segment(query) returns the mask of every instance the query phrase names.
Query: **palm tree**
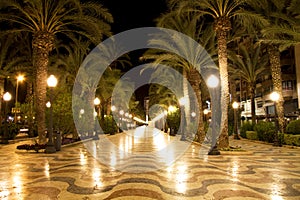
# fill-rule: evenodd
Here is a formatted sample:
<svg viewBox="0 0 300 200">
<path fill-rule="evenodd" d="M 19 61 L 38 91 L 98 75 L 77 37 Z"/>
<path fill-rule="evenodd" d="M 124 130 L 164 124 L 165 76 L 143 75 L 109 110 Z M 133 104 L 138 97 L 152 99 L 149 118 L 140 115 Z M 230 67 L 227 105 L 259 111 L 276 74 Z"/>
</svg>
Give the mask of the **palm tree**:
<svg viewBox="0 0 300 200">
<path fill-rule="evenodd" d="M 183 12 L 192 12 L 195 16 L 199 16 L 206 21 L 213 22 L 213 28 L 216 33 L 218 48 L 218 57 L 220 76 L 221 88 L 222 114 L 221 131 L 219 139 L 219 147 L 224 148 L 229 147 L 228 134 L 228 116 L 229 94 L 228 69 L 227 52 L 227 39 L 229 31 L 232 29 L 232 23 L 236 23 L 244 25 L 246 27 L 251 23 L 262 24 L 267 22 L 266 20 L 262 19 L 259 15 L 249 12 L 243 8 L 244 1 L 240 0 L 234 0 L 230 1 L 226 0 L 183 0 L 185 1 L 174 0 L 173 3 L 179 7 Z"/>
<path fill-rule="evenodd" d="M 55 40 L 59 37 L 64 39 L 69 38 L 69 34 L 72 32 L 82 36 L 97 44 L 104 36 L 110 34 L 110 28 L 109 24 L 113 21 L 111 14 L 100 4 L 89 2 L 82 2 L 78 0 L 68 0 L 64 1 L 48 0 L 19 1 L 7 0 L 1 4 L 0 20 L 3 22 L 8 24 L 7 29 L 2 30 L 2 34 L 7 34 L 19 32 L 29 32 L 32 39 L 33 59 L 33 66 L 35 70 L 36 83 L 35 86 L 35 94 L 36 116 L 40 143 L 45 143 L 45 114 L 46 92 L 47 84 L 46 84 L 48 64 L 49 62 L 49 54 L 55 47 Z"/>
<path fill-rule="evenodd" d="M 175 94 L 169 89 L 168 88 L 161 85 L 155 84 L 151 84 L 150 88 L 149 89 L 149 100 L 150 98 L 149 106 L 151 106 L 157 104 L 161 105 L 166 110 L 168 110 L 168 107 L 172 105 L 176 105 L 177 104 L 177 100 Z"/>
<path fill-rule="evenodd" d="M 281 71 L 280 56 L 280 52 L 290 46 L 293 42 L 290 41 L 291 37 L 285 34 L 286 33 L 273 32 L 274 28 L 283 26 L 287 29 L 292 30 L 292 26 L 295 24 L 295 20 L 287 14 L 287 1 L 277 0 L 254 0 L 249 2 L 249 5 L 253 8 L 255 12 L 261 15 L 270 22 L 269 26 L 260 27 L 262 35 L 258 35 L 262 41 L 268 45 L 268 50 L 269 58 L 271 66 L 271 70 L 273 85 L 273 91 L 279 93 L 280 98 L 276 104 L 276 108 L 278 116 L 278 120 L 279 128 L 280 132 L 284 132 L 284 109 L 283 105 L 284 101 L 282 91 L 282 82 Z"/>
<path fill-rule="evenodd" d="M 143 57 L 154 61 L 154 63 L 161 63 L 175 68 L 183 74 L 183 78 L 188 80 L 195 92 L 197 105 L 200 111 L 197 115 L 198 122 L 197 139 L 199 142 L 203 141 L 205 136 L 203 119 L 202 104 L 202 97 L 200 87 L 203 82 L 199 72 L 201 67 L 205 67 L 207 63 L 207 58 L 202 57 L 203 53 L 200 51 L 195 53 L 195 48 L 192 43 L 190 43 L 181 38 L 175 38 L 171 34 L 168 41 L 154 40 L 149 41 L 153 45 L 161 46 L 167 49 L 177 49 L 178 53 L 182 52 L 189 58 L 195 62 L 191 63 L 174 53 L 156 50 L 147 52 Z M 204 29 L 204 23 L 200 22 L 198 18 L 193 17 L 190 13 L 184 13 L 179 10 L 171 10 L 170 12 L 163 15 L 157 19 L 157 26 L 178 31 L 188 36 L 203 46 L 203 52 L 204 49 L 209 52 L 213 57 L 215 48 L 214 38 L 214 34 L 211 29 Z M 186 106 L 185 113 L 187 122 L 189 123 L 190 117 L 190 102 L 188 102 Z M 189 92 L 185 82 L 183 81 L 183 96 L 188 98 Z M 190 58 L 192 55 L 196 55 L 199 57 Z"/>
<path fill-rule="evenodd" d="M 290 17 L 289 21 L 288 19 L 289 25 L 282 23 L 276 23 L 271 25 L 273 26 L 264 27 L 263 31 L 262 31 L 264 35 L 270 35 L 274 34 L 283 36 L 284 35 L 286 37 L 281 37 L 273 38 L 269 39 L 274 43 L 278 43 L 282 44 L 283 43 L 287 46 L 295 45 L 300 43 L 300 21 L 299 16 L 300 18 L 300 12 L 299 7 L 300 1 L 298 0 L 291 0 L 284 5 L 288 4 L 287 8 L 284 14 L 286 18 Z"/>
<path fill-rule="evenodd" d="M 259 79 L 266 71 L 268 63 L 268 58 L 266 53 L 264 55 L 262 45 L 257 42 L 255 44 L 251 38 L 250 42 L 244 43 L 241 42 L 238 46 L 238 50 L 229 52 L 229 58 L 232 62 L 232 66 L 229 71 L 231 75 L 230 77 L 236 79 L 240 78 L 247 83 L 249 91 L 251 103 L 251 109 L 252 123 L 256 123 L 255 102 L 255 91 L 257 82 Z"/>
</svg>

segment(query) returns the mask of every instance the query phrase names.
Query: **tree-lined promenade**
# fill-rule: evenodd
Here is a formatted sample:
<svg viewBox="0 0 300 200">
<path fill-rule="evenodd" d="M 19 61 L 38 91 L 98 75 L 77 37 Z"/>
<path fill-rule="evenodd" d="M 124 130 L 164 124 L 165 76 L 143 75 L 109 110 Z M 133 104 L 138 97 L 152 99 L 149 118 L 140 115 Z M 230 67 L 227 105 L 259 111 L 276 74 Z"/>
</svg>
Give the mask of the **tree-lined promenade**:
<svg viewBox="0 0 300 200">
<path fill-rule="evenodd" d="M 46 143 L 47 112 L 46 105 L 49 93 L 46 80 L 50 74 L 55 74 L 58 79 L 58 84 L 55 90 L 55 97 L 52 104 L 54 113 L 54 126 L 65 134 L 71 134 L 78 137 L 74 124 L 72 114 L 72 92 L 74 83 L 77 72 L 86 57 L 96 45 L 112 35 L 111 27 L 114 22 L 112 13 L 100 3 L 75 0 L 60 1 L 52 0 L 31 1 L 13 0 L 8 0 L 0 3 L 1 45 L 0 56 L 0 83 L 7 85 L 16 83 L 15 78 L 18 74 L 24 74 L 26 78 L 27 92 L 26 100 L 21 107 L 23 115 L 28 117 L 28 121 L 31 129 L 35 127 L 41 144 Z M 280 52 L 300 43 L 300 12 L 298 8 L 300 0 L 235 0 L 231 1 L 225 0 L 172 0 L 166 2 L 168 10 L 156 19 L 157 26 L 178 31 L 188 36 L 200 44 L 207 51 L 218 67 L 220 74 L 222 113 L 221 134 L 218 141 L 218 148 L 229 148 L 228 131 L 228 108 L 230 104 L 230 93 L 235 100 L 234 81 L 239 80 L 247 83 L 249 98 L 252 103 L 251 109 L 252 123 L 256 124 L 254 99 L 256 82 L 262 76 L 269 73 L 272 77 L 273 90 L 279 94 L 279 98 L 276 102 L 276 109 L 278 116 L 278 128 L 281 133 L 285 133 L 280 56 Z M 145 52 L 141 58 L 141 62 L 149 62 L 165 64 L 179 71 L 188 80 L 196 94 L 199 111 L 196 119 L 199 126 L 192 135 L 197 142 L 202 142 L 206 133 L 203 112 L 205 105 L 205 101 L 210 99 L 206 82 L 199 74 L 193 64 L 172 53 L 153 49 Z M 112 107 L 111 97 L 115 85 L 122 75 L 122 67 L 131 67 L 129 55 L 124 55 L 110 65 L 96 87 L 89 85 L 87 76 L 82 82 L 80 98 L 89 98 L 90 105 L 94 105 L 94 100 L 97 96 L 100 101 L 98 105 L 98 118 L 102 126 L 107 126 L 106 120 L 112 115 Z M 152 85 L 149 92 L 150 96 L 150 105 L 160 104 L 166 111 L 169 106 L 179 106 L 179 101 L 167 88 L 157 85 Z M 144 115 L 143 107 L 133 95 L 127 109 L 141 119 Z M 173 38 L 169 43 L 160 44 L 168 48 L 175 46 L 187 54 L 193 55 L 188 44 L 182 44 L 180 39 Z M 185 118 L 188 124 L 192 120 L 191 115 L 194 102 L 187 102 L 185 106 Z M 87 126 L 94 126 L 94 110 L 85 110 Z M 186 82 L 182 79 L 182 95 L 188 99 L 191 91 L 187 90 Z M 122 102 L 122 97 L 128 89 L 128 85 L 124 83 L 124 94 L 120 94 L 120 105 L 126 105 L 127 102 Z M 192 127 L 187 127 L 185 132 L 192 132 Z"/>
</svg>

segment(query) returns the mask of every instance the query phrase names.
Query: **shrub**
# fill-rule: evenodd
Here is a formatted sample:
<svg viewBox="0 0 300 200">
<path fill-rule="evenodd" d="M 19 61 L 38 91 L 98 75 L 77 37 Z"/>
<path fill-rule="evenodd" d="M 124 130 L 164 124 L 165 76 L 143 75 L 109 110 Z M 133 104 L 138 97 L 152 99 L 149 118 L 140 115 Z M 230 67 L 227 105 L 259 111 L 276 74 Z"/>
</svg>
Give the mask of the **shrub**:
<svg viewBox="0 0 300 200">
<path fill-rule="evenodd" d="M 244 138 L 246 138 L 246 131 L 252 131 L 254 130 L 253 127 L 252 123 L 247 121 L 243 123 L 240 129 L 240 136 Z"/>
<path fill-rule="evenodd" d="M 6 139 L 15 139 L 16 136 L 19 132 L 19 125 L 14 123 L 7 123 L 7 136 L 8 138 Z M 0 132 L 1 138 L 4 134 L 5 130 L 5 126 L 3 123 L 1 127 L 0 125 Z"/>
<path fill-rule="evenodd" d="M 257 133 L 257 136 L 260 141 L 273 142 L 274 140 L 275 132 L 276 134 L 275 125 L 271 122 L 260 121 L 255 125 L 254 129 Z"/>
<path fill-rule="evenodd" d="M 258 139 L 257 134 L 257 132 L 255 131 L 246 131 L 246 138 L 252 140 L 257 140 Z"/>
<path fill-rule="evenodd" d="M 300 135 L 294 135 L 288 134 L 284 134 L 284 143 L 288 145 L 300 146 Z"/>
<path fill-rule="evenodd" d="M 287 125 L 286 130 L 286 132 L 289 134 L 293 134 L 295 135 L 300 134 L 300 120 L 295 120 L 291 122 Z"/>
<path fill-rule="evenodd" d="M 113 118 L 113 116 L 109 115 L 110 116 L 106 116 L 100 121 L 101 127 L 103 130 L 105 134 L 113 134 L 117 132 L 117 128 L 118 128 Z"/>
<path fill-rule="evenodd" d="M 176 134 L 179 128 L 180 122 L 180 111 L 178 110 L 174 111 L 176 112 L 168 113 L 166 121 L 167 121 L 167 124 L 170 129 L 170 130 L 174 130 L 174 134 Z"/>
</svg>

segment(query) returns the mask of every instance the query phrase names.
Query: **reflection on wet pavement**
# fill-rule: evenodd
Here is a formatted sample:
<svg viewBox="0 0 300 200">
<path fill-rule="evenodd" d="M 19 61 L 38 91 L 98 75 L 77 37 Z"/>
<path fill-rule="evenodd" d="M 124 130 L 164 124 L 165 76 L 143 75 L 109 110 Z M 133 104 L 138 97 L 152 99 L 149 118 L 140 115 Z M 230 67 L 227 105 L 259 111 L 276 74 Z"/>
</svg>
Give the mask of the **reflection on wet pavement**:
<svg viewBox="0 0 300 200">
<path fill-rule="evenodd" d="M 230 140 L 232 146 L 240 145 L 247 152 L 230 153 L 224 152 L 218 156 L 200 155 L 201 145 L 180 140 L 180 136 L 171 137 L 159 130 L 148 127 L 139 128 L 114 135 L 101 135 L 100 140 L 93 140 L 71 146 L 63 147 L 61 151 L 54 154 L 35 153 L 35 152 L 16 150 L 16 146 L 24 142 L 0 146 L 0 199 L 167 199 L 270 199 L 274 200 L 289 199 L 300 199 L 300 153 L 299 148 L 281 147 L 252 142 L 247 140 Z"/>
</svg>

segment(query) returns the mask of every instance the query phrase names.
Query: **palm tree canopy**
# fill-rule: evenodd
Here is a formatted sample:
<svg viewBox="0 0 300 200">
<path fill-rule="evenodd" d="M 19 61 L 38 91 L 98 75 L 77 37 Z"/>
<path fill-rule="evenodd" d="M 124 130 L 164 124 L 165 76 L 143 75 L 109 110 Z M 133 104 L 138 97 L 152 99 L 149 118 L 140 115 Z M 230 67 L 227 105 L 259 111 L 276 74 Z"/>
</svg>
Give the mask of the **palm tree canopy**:
<svg viewBox="0 0 300 200">
<path fill-rule="evenodd" d="M 198 1 L 192 0 L 186 0 L 182 1 L 174 0 L 170 1 L 177 5 L 178 9 L 184 11 L 192 12 L 201 17 L 205 17 L 205 21 L 214 21 L 214 27 L 216 31 L 221 30 L 229 31 L 232 27 L 232 22 L 239 24 L 246 28 L 251 27 L 249 26 L 255 24 L 258 26 L 264 26 L 270 23 L 258 14 L 247 10 L 247 2 L 243 0 L 196 0 Z M 206 17 L 211 16 L 211 20 Z"/>
<path fill-rule="evenodd" d="M 71 31 L 83 36 L 96 43 L 97 43 L 102 39 L 103 35 L 110 35 L 110 28 L 109 23 L 113 23 L 113 18 L 109 11 L 100 4 L 91 2 L 81 2 L 78 0 L 67 0 L 63 1 L 51 0 L 41 0 L 21 1 L 7 0 L 0 3 L 0 21 L 6 21 L 12 28 L 3 31 L 3 33 L 22 32 L 30 32 L 35 35 L 38 32 L 45 32 L 54 35 L 61 33 L 68 36 Z"/>
<path fill-rule="evenodd" d="M 295 12 L 294 7 L 297 0 L 290 1 L 280 0 L 252 0 L 248 2 L 249 7 L 256 13 L 262 15 L 265 19 L 269 21 L 269 25 L 263 26 L 265 27 L 260 27 L 261 35 L 261 40 L 265 43 L 272 44 L 280 46 L 280 50 L 283 50 L 292 45 L 296 43 L 299 39 L 300 21 L 297 17 L 297 12 Z"/>
<path fill-rule="evenodd" d="M 268 55 L 262 53 L 262 48 L 260 43 L 251 44 L 247 46 L 246 44 L 241 43 L 238 45 L 239 55 L 234 52 L 233 51 L 229 52 L 229 59 L 233 62 L 232 66 L 229 71 L 231 71 L 233 76 L 237 76 L 236 78 L 240 77 L 248 83 L 254 86 L 256 82 L 261 75 L 266 71 L 268 64 Z"/>
</svg>

